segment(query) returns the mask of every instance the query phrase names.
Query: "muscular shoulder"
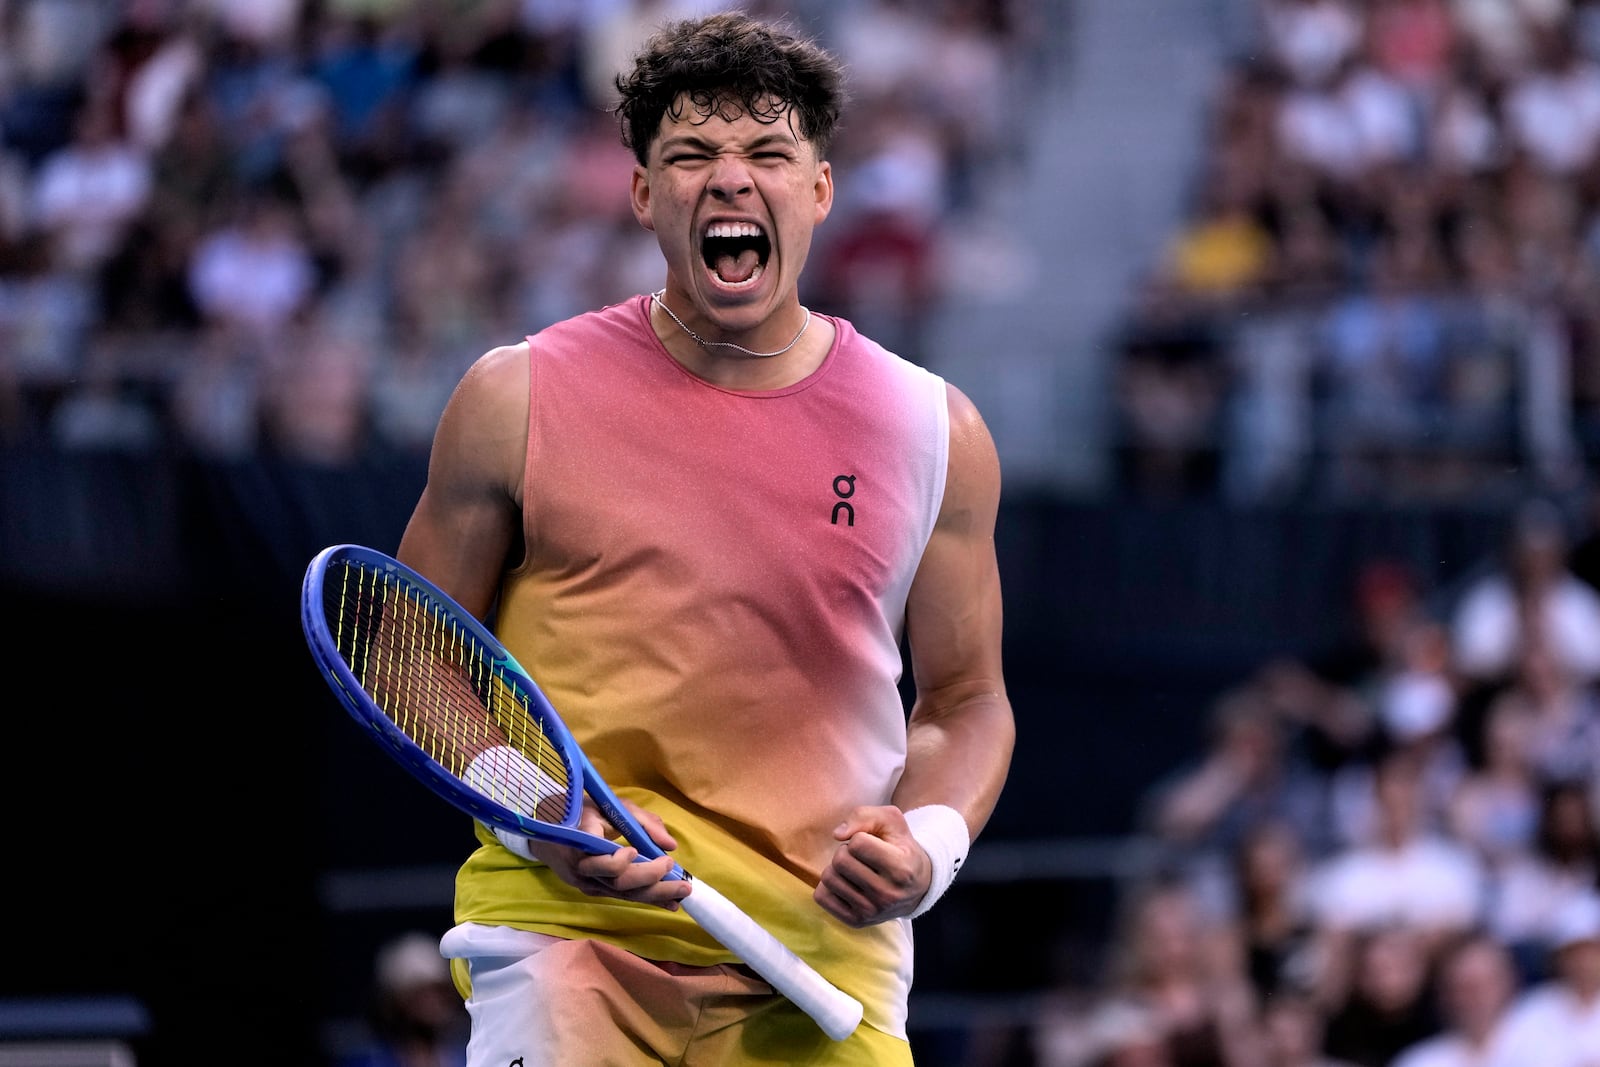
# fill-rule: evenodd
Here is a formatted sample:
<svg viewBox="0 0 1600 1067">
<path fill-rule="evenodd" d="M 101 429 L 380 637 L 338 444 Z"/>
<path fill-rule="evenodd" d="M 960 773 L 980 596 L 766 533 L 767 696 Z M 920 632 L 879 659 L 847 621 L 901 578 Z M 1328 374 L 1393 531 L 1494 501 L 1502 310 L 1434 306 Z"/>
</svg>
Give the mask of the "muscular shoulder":
<svg viewBox="0 0 1600 1067">
<path fill-rule="evenodd" d="M 980 412 L 970 399 L 956 386 L 946 383 L 945 388 L 950 430 L 950 443 L 946 492 L 940 516 L 941 524 L 960 523 L 992 526 L 998 507 L 1001 475 L 998 457 L 992 437 Z"/>
<path fill-rule="evenodd" d="M 491 349 L 476 360 L 463 377 L 457 389 L 458 399 L 473 406 L 476 416 L 493 418 L 509 418 L 513 424 L 519 424 L 526 417 L 529 349 L 527 341 Z"/>
<path fill-rule="evenodd" d="M 442 418 L 435 441 L 435 458 L 477 481 L 502 485 L 510 492 L 519 489 L 527 431 L 528 405 L 528 347 L 526 342 L 493 348 L 477 359 L 458 383 Z"/>
</svg>

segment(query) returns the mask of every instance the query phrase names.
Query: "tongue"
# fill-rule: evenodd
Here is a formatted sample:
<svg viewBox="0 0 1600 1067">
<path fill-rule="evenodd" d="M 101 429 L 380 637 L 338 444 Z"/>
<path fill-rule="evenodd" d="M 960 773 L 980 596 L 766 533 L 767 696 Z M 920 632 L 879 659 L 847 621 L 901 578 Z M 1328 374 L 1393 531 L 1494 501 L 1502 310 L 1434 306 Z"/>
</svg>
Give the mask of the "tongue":
<svg viewBox="0 0 1600 1067">
<path fill-rule="evenodd" d="M 748 250 L 736 256 L 724 255 L 717 257 L 714 264 L 715 271 L 723 281 L 734 283 L 747 281 L 754 273 L 759 265 L 759 255 L 753 250 Z"/>
</svg>

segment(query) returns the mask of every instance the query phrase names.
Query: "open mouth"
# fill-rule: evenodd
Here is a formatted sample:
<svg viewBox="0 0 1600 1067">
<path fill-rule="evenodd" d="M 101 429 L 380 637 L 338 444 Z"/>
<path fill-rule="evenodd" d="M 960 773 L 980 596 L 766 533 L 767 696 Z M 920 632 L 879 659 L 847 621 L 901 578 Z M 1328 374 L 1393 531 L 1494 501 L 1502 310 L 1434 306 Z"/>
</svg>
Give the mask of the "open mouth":
<svg viewBox="0 0 1600 1067">
<path fill-rule="evenodd" d="M 723 282 L 730 285 L 747 285 L 753 283 L 762 273 L 771 251 L 771 243 L 762 228 L 752 222 L 718 223 L 709 227 L 701 242 L 701 254 L 706 266 Z"/>
</svg>

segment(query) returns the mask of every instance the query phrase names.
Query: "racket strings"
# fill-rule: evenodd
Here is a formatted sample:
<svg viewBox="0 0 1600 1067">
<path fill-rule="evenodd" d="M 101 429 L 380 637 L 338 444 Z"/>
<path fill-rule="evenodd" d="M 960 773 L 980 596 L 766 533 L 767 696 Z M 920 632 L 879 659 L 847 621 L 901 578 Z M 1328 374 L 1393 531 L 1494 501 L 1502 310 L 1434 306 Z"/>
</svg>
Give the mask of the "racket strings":
<svg viewBox="0 0 1600 1067">
<path fill-rule="evenodd" d="M 470 784 L 501 805 L 548 822 L 566 822 L 577 775 L 560 745 L 548 737 L 525 692 L 508 680 L 504 669 L 473 634 L 412 585 L 376 568 L 346 561 L 339 583 L 329 583 L 328 619 L 341 658 L 384 714 L 425 754 L 456 777 L 465 779 L 472 760 L 487 751 L 509 746 L 526 759 L 495 761 L 492 779 Z M 538 798 L 531 812 L 528 798 Z"/>
</svg>

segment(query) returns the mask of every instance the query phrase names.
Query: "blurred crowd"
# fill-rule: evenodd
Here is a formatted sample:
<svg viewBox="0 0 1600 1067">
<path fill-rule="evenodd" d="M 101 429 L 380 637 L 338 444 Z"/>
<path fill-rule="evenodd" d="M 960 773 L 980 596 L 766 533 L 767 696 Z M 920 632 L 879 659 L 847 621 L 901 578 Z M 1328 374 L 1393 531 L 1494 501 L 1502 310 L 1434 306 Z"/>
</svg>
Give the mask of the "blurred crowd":
<svg viewBox="0 0 1600 1067">
<path fill-rule="evenodd" d="M 1253 43 L 1231 62 L 1207 107 L 1207 126 L 1181 222 L 1147 275 L 1119 342 L 1119 454 L 1124 485 L 1154 493 L 1221 492 L 1240 500 L 1278 500 L 1309 495 L 1406 501 L 1507 500 L 1528 489 L 1571 489 L 1600 455 L 1600 4 L 1592 0 L 1253 0 Z"/>
<path fill-rule="evenodd" d="M 1216 696 L 1205 748 L 1148 789 L 1138 831 L 1155 844 L 1155 858 L 1118 887 L 1117 918 L 1100 961 L 1060 980 L 1030 1028 L 1027 1063 L 1045 1067 L 1584 1067 L 1600 1063 L 1600 493 L 1587 513 L 1575 516 L 1539 496 L 1513 509 L 1499 553 L 1443 589 L 1429 589 L 1404 562 L 1374 557 L 1355 575 L 1346 632 L 1327 648 L 1266 663 Z"/>
<path fill-rule="evenodd" d="M 471 1023 L 463 1001 L 453 983 L 448 961 L 441 957 L 437 933 L 406 929 L 393 934 L 377 946 L 363 1014 L 346 1032 L 328 1038 L 328 1067 L 464 1067 Z"/>
<path fill-rule="evenodd" d="M 648 31 L 666 19 L 726 5 L 785 15 L 838 50 L 852 68 L 850 116 L 835 147 L 839 200 L 814 254 L 807 297 L 818 309 L 845 314 L 910 359 L 921 359 L 919 325 L 944 276 L 945 237 L 979 206 L 973 191 L 1020 151 L 1009 92 L 1038 47 L 1022 0 L 700 3 L 683 0 L 0 0 L 0 441 L 93 449 L 171 449 L 223 461 L 265 454 L 336 465 L 369 453 L 424 451 L 449 390 L 474 357 L 571 314 L 659 286 L 664 267 L 627 204 L 630 157 L 608 112 L 613 77 Z"/>
<path fill-rule="evenodd" d="M 1600 495 L 1593 473 L 1600 460 L 1600 4 L 1589 0 L 1254 0 L 1252 45 L 1227 69 L 1212 103 L 1190 204 L 1136 298 L 1118 349 L 1123 487 L 1154 495 L 1217 494 L 1236 500 L 1338 499 L 1370 503 L 1491 502 L 1507 515 L 1503 553 L 1440 589 L 1401 561 L 1373 558 L 1353 583 L 1347 637 L 1336 646 L 1263 664 L 1214 700 L 1205 749 L 1149 790 L 1138 830 L 1156 844 L 1157 860 L 1119 888 L 1117 922 L 1090 974 L 1064 977 L 1030 1028 L 1025 1062 L 1053 1067 L 1583 1067 L 1600 1063 Z"/>
</svg>

